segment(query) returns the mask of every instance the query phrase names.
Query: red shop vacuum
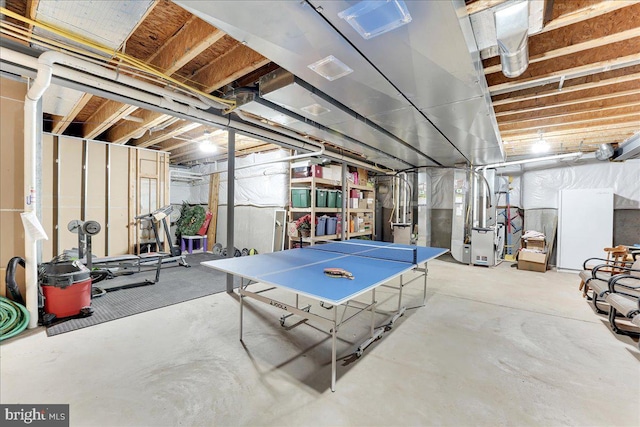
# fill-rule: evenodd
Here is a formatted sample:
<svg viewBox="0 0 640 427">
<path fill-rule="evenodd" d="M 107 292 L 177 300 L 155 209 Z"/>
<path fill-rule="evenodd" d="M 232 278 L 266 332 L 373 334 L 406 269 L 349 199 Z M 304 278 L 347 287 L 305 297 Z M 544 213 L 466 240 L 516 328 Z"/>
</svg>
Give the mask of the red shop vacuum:
<svg viewBox="0 0 640 427">
<path fill-rule="evenodd" d="M 39 280 L 44 302 L 43 306 L 44 312 L 42 323 L 49 324 L 55 318 L 59 319 L 73 317 L 88 317 L 94 312 L 91 307 L 92 287 L 92 280 L 90 276 L 90 270 L 79 261 L 71 262 L 44 263 L 39 266 Z"/>
</svg>

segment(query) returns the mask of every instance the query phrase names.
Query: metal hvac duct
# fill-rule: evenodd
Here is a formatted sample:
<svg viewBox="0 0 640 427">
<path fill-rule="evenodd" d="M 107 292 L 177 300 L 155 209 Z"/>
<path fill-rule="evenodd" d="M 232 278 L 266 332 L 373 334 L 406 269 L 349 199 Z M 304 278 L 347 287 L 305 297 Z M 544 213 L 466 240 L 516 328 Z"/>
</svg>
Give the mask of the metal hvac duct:
<svg viewBox="0 0 640 427">
<path fill-rule="evenodd" d="M 306 107 L 314 122 L 380 149 L 405 162 L 420 166 L 434 163 L 418 153 L 424 153 L 437 164 L 452 165 L 468 162 L 477 165 L 504 161 L 504 152 L 471 26 L 462 0 L 438 1 L 404 1 L 412 22 L 371 39 L 365 39 L 341 16 L 341 12 L 354 5 L 351 0 L 251 1 L 251 14 L 246 13 L 245 2 L 205 2 L 193 0 L 174 0 L 177 4 L 268 58 L 332 100 L 333 105 L 342 105 L 365 120 L 376 125 L 403 142 L 382 143 L 380 137 L 356 136 L 363 128 L 349 120 L 331 124 L 324 110 L 313 105 L 320 102 L 291 105 L 291 100 L 281 104 L 284 109 L 291 107 L 299 115 L 299 108 Z M 314 64 L 332 58 L 347 66 L 353 72 L 330 79 L 317 72 Z"/>
<path fill-rule="evenodd" d="M 614 150 L 611 144 L 605 143 L 601 144 L 600 144 L 598 149 L 595 153 L 595 155 L 596 159 L 602 161 L 610 159 L 614 154 Z"/>
<path fill-rule="evenodd" d="M 631 159 L 640 158 L 640 132 L 638 132 L 620 144 L 616 150 L 614 155 L 613 160 L 620 161 Z"/>
<path fill-rule="evenodd" d="M 529 5 L 527 0 L 493 12 L 494 13 L 496 32 L 503 74 L 507 77 L 512 78 L 520 76 L 527 68 L 529 63 L 528 54 Z"/>
</svg>

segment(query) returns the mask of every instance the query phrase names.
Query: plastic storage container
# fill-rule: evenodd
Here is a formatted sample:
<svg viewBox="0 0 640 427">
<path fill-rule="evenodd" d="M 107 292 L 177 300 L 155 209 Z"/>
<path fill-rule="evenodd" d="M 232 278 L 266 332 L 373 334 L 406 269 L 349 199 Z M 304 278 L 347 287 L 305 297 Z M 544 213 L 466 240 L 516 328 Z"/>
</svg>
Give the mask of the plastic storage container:
<svg viewBox="0 0 640 427">
<path fill-rule="evenodd" d="M 338 190 L 336 196 L 336 208 L 342 208 L 343 204 L 343 198 L 342 191 Z"/>
<path fill-rule="evenodd" d="M 311 206 L 311 192 L 310 188 L 291 188 L 291 199 L 293 208 L 305 208 Z"/>
<path fill-rule="evenodd" d="M 326 229 L 328 216 L 322 216 L 318 217 L 318 222 L 316 226 L 316 231 L 315 235 L 318 236 L 322 236 L 327 234 L 327 233 Z"/>
<path fill-rule="evenodd" d="M 59 318 L 63 318 L 73 316 L 80 314 L 83 308 L 90 307 L 91 303 L 92 281 L 90 277 L 90 271 L 84 266 L 71 263 L 62 263 L 50 264 L 46 263 L 41 265 L 42 291 L 45 299 L 44 306 L 45 312 L 53 314 Z"/>
<path fill-rule="evenodd" d="M 337 204 L 337 195 L 339 191 L 340 190 L 328 190 L 327 199 L 327 207 L 332 208 L 340 207 Z"/>
<path fill-rule="evenodd" d="M 326 224 L 326 234 L 328 235 L 332 235 L 336 234 L 337 230 L 337 225 L 338 221 L 337 217 L 327 217 Z"/>
<path fill-rule="evenodd" d="M 327 190 L 321 189 L 317 189 L 316 192 L 316 207 L 327 207 Z"/>
</svg>

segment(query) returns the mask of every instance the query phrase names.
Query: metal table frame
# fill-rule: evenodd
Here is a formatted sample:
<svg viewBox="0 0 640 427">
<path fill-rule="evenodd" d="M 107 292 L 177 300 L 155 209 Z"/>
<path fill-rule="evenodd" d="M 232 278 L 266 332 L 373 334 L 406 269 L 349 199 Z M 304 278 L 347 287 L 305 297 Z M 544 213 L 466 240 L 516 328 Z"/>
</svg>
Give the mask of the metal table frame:
<svg viewBox="0 0 640 427">
<path fill-rule="evenodd" d="M 353 299 L 347 301 L 342 304 L 335 304 L 330 308 L 332 317 L 325 317 L 310 312 L 310 306 L 299 307 L 299 294 L 296 293 L 295 306 L 260 294 L 279 287 L 277 286 L 254 292 L 246 290 L 251 284 L 262 283 L 251 278 L 237 275 L 242 280 L 238 292 L 240 301 L 239 320 L 239 339 L 243 343 L 243 324 L 244 298 L 247 297 L 288 312 L 281 316 L 280 322 L 283 327 L 286 318 L 296 315 L 304 319 L 313 321 L 330 328 L 329 332 L 331 336 L 332 346 L 331 369 L 331 391 L 335 392 L 337 358 L 336 339 L 338 328 L 364 311 L 369 311 L 371 315 L 370 336 L 362 343 L 358 347 L 355 354 L 359 358 L 366 348 L 375 341 L 381 338 L 385 332 L 391 329 L 393 325 L 405 312 L 408 308 L 402 305 L 403 288 L 413 282 L 423 277 L 423 301 L 421 306 L 426 305 L 427 278 L 428 272 L 426 261 L 423 268 L 413 265 L 399 275 L 400 283 L 398 287 L 385 284 L 378 285 L 398 289 L 398 303 L 397 310 L 388 322 L 378 327 L 375 326 L 376 303 L 375 294 L 376 288 L 371 289 L 371 300 L 369 304 L 360 302 Z M 410 271 L 416 271 L 422 274 L 405 283 L 402 276 Z M 347 308 L 358 308 L 357 312 L 344 319 Z M 338 320 L 338 305 L 343 305 L 344 309 L 340 320 Z M 318 301 L 322 304 L 321 299 L 305 295 Z"/>
</svg>

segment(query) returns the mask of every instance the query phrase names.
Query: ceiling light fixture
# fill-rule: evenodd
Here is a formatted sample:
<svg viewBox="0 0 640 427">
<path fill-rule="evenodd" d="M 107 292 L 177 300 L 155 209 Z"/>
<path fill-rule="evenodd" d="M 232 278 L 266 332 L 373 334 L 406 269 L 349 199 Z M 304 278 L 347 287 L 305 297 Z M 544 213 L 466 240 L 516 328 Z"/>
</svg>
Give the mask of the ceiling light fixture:
<svg viewBox="0 0 640 427">
<path fill-rule="evenodd" d="M 540 137 L 539 140 L 534 143 L 532 147 L 532 152 L 535 153 L 545 153 L 549 151 L 550 147 L 549 143 L 543 138 L 542 133 L 540 133 Z"/>
<path fill-rule="evenodd" d="M 411 16 L 404 1 L 399 0 L 375 1 L 367 0 L 363 0 L 337 14 L 339 18 L 343 19 L 348 23 L 366 40 L 370 39 L 390 31 L 411 22 Z"/>
<path fill-rule="evenodd" d="M 330 55 L 312 64 L 308 65 L 309 68 L 321 76 L 330 81 L 332 81 L 349 74 L 353 72 L 352 69 L 332 55 Z"/>
<path fill-rule="evenodd" d="M 209 140 L 205 140 L 200 143 L 199 147 L 202 152 L 208 153 L 212 153 L 216 152 L 218 147 L 215 145 L 213 141 Z"/>
</svg>

